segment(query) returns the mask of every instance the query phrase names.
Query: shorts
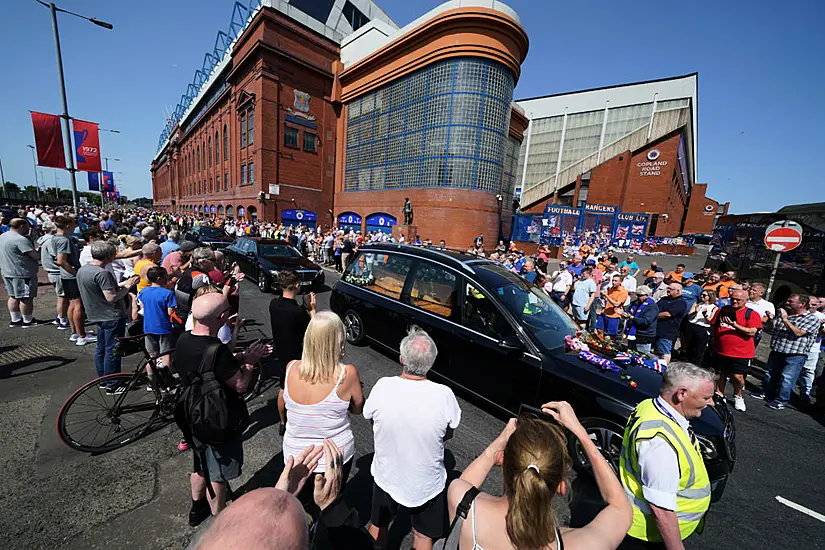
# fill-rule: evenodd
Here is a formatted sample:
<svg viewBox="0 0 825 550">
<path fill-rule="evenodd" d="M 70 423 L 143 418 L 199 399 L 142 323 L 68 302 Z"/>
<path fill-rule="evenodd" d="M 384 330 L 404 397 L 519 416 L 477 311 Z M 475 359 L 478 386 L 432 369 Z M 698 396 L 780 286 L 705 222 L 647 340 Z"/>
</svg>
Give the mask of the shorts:
<svg viewBox="0 0 825 550">
<path fill-rule="evenodd" d="M 589 310 L 586 310 L 584 306 L 572 305 L 572 311 L 575 319 L 579 321 L 586 321 L 589 315 Z"/>
<path fill-rule="evenodd" d="M 410 513 L 412 526 L 415 531 L 425 536 L 435 539 L 441 538 L 446 535 L 448 526 L 446 487 L 443 491 L 422 505 L 408 509 Z M 373 491 L 371 515 L 371 523 L 377 527 L 382 528 L 388 526 L 392 520 L 396 516 L 401 505 L 394 501 L 392 497 L 373 482 Z"/>
<path fill-rule="evenodd" d="M 205 453 L 206 472 L 207 470 L 211 482 L 218 483 L 224 483 L 236 479 L 242 475 L 243 455 L 243 444 L 240 438 L 235 441 L 219 446 L 207 446 Z M 204 466 L 201 462 L 201 454 L 193 449 L 193 472 L 200 474 L 204 474 Z"/>
<path fill-rule="evenodd" d="M 81 297 L 77 281 L 76 279 L 61 278 L 61 283 L 65 297 L 70 300 L 80 299 Z"/>
<path fill-rule="evenodd" d="M 731 374 L 746 375 L 750 372 L 752 359 L 736 358 L 722 355 L 714 352 L 711 357 L 711 365 L 716 370 L 723 370 Z"/>
<path fill-rule="evenodd" d="M 596 329 L 603 330 L 606 334 L 610 335 L 614 335 L 618 334 L 619 324 L 620 318 L 609 317 L 603 314 L 600 314 L 596 322 Z"/>
<path fill-rule="evenodd" d="M 49 282 L 53 285 L 55 292 L 56 296 L 61 297 L 65 296 L 65 293 L 63 289 L 62 280 L 59 274 L 55 274 L 49 273 L 48 278 Z"/>
<path fill-rule="evenodd" d="M 150 356 L 154 356 L 168 352 L 173 348 L 172 341 L 172 334 L 164 334 L 160 335 L 150 334 L 146 334 L 145 339 L 145 347 L 147 352 Z"/>
<path fill-rule="evenodd" d="M 674 342 L 672 339 L 660 337 L 657 337 L 653 344 L 653 350 L 656 355 L 669 355 L 672 353 Z"/>
<path fill-rule="evenodd" d="M 4 277 L 5 286 L 10 298 L 17 299 L 31 299 L 37 297 L 37 289 L 38 287 L 36 278 Z"/>
</svg>

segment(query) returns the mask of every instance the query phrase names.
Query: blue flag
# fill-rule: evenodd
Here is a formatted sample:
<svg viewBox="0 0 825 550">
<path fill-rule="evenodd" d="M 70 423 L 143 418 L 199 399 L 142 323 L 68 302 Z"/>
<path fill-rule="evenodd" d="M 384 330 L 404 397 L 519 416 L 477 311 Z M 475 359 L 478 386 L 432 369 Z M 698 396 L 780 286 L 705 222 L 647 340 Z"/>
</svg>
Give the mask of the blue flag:
<svg viewBox="0 0 825 550">
<path fill-rule="evenodd" d="M 104 171 L 103 174 L 103 183 L 102 190 L 106 192 L 114 192 L 115 189 L 113 177 L 113 173 Z"/>
<path fill-rule="evenodd" d="M 99 182 L 99 173 L 95 172 L 88 172 L 88 187 L 89 191 L 100 191 Z"/>
</svg>

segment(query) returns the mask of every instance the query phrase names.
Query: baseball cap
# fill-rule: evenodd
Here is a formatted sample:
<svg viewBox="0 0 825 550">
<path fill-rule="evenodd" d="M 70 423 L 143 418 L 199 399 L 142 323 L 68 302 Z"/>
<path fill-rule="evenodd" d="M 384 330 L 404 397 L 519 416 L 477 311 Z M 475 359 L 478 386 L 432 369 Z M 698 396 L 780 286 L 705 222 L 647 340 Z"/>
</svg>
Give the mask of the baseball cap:
<svg viewBox="0 0 825 550">
<path fill-rule="evenodd" d="M 683 273 L 683 279 L 687 279 L 694 278 L 694 274 L 691 272 L 687 271 Z"/>
<path fill-rule="evenodd" d="M 188 241 L 183 241 L 179 247 L 182 252 L 190 252 L 197 248 L 197 244 L 191 241 L 186 240 Z"/>
<path fill-rule="evenodd" d="M 596 261 L 593 259 L 589 259 L 585 262 L 586 264 L 587 265 L 596 265 Z"/>
</svg>

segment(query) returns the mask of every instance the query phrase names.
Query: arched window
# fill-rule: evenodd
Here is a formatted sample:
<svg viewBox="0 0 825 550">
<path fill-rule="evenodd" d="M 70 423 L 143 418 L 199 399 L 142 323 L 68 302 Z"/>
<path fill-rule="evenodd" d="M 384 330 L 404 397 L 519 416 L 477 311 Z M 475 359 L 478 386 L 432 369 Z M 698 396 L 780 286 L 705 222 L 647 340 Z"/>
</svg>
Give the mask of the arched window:
<svg viewBox="0 0 825 550">
<path fill-rule="evenodd" d="M 208 139 L 208 162 L 207 166 L 211 166 L 212 162 L 212 141 L 211 137 L 209 138 Z"/>
<path fill-rule="evenodd" d="M 228 160 L 228 154 L 229 148 L 228 137 L 227 126 L 228 125 L 224 124 L 223 131 L 223 157 L 224 161 Z"/>
<path fill-rule="evenodd" d="M 219 149 L 220 151 L 219 142 L 219 134 L 217 130 L 215 133 L 215 164 L 218 165 L 220 158 Z"/>
</svg>

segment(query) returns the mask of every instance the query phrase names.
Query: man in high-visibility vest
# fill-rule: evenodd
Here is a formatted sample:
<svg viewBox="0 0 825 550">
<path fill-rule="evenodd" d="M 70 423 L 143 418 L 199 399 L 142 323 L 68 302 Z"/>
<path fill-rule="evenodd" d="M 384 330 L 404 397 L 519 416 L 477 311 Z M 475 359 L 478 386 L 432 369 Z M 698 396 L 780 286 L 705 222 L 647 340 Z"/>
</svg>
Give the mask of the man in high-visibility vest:
<svg viewBox="0 0 825 550">
<path fill-rule="evenodd" d="M 695 531 L 701 532 L 711 495 L 710 481 L 689 419 L 698 417 L 706 406 L 713 404 L 714 377 L 712 372 L 692 364 L 676 362 L 666 367 L 659 396 L 640 402 L 629 420 L 625 431 L 620 460 L 620 478 L 633 508 L 633 523 L 621 548 L 663 548 L 669 550 L 684 549 L 683 541 Z"/>
</svg>

